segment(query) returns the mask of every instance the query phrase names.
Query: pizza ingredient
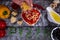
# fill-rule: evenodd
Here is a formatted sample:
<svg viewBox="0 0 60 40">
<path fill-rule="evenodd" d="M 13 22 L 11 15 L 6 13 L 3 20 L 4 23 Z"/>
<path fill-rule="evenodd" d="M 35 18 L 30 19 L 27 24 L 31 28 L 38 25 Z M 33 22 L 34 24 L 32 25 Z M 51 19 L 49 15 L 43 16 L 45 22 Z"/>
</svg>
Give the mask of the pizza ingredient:
<svg viewBox="0 0 60 40">
<path fill-rule="evenodd" d="M 17 16 L 18 13 L 14 11 L 11 13 L 13 16 Z"/>
<path fill-rule="evenodd" d="M 2 38 L 6 35 L 6 31 L 4 30 L 0 30 L 0 38 Z"/>
<path fill-rule="evenodd" d="M 12 26 L 11 27 L 10 29 L 9 27 L 9 34 L 13 34 L 16 33 L 16 28 Z"/>
<path fill-rule="evenodd" d="M 21 37 L 23 33 L 23 29 L 21 28 L 19 28 L 19 33 Z"/>
<path fill-rule="evenodd" d="M 10 20 L 11 23 L 15 23 L 17 20 L 17 18 L 12 16 Z"/>
<path fill-rule="evenodd" d="M 23 21 L 21 20 L 16 22 L 18 23 L 16 24 L 22 25 Z"/>
<path fill-rule="evenodd" d="M 24 3 L 23 1 L 21 7 L 23 11 L 26 11 L 31 9 L 29 5 L 24 1 Z"/>
<path fill-rule="evenodd" d="M 0 17 L 1 19 L 5 19 L 9 17 L 10 16 L 10 12 L 9 8 L 3 5 L 0 5 Z"/>
<path fill-rule="evenodd" d="M 6 22 L 4 20 L 0 20 L 0 29 L 5 29 L 6 27 Z"/>
</svg>

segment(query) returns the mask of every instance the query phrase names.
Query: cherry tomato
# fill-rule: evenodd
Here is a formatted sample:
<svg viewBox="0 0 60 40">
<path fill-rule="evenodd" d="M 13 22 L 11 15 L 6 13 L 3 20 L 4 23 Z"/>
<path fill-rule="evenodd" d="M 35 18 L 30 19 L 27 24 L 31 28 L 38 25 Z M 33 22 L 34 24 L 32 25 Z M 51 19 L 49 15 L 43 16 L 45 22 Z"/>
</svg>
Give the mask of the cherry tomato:
<svg viewBox="0 0 60 40">
<path fill-rule="evenodd" d="M 6 31 L 4 30 L 0 30 L 0 38 L 4 37 L 6 33 Z"/>
<path fill-rule="evenodd" d="M 4 20 L 0 20 L 0 29 L 5 29 L 6 27 L 6 22 Z"/>
</svg>

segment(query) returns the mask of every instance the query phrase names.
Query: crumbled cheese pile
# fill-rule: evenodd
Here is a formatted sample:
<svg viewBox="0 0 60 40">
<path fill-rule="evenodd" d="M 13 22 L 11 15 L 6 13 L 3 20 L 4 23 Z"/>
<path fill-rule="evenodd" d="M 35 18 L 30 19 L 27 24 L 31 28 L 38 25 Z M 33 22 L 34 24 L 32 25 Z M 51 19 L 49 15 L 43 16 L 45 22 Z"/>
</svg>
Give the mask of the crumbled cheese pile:
<svg viewBox="0 0 60 40">
<path fill-rule="evenodd" d="M 21 7 L 23 11 L 29 10 L 30 8 L 30 7 L 26 2 L 22 2 L 22 3 Z"/>
</svg>

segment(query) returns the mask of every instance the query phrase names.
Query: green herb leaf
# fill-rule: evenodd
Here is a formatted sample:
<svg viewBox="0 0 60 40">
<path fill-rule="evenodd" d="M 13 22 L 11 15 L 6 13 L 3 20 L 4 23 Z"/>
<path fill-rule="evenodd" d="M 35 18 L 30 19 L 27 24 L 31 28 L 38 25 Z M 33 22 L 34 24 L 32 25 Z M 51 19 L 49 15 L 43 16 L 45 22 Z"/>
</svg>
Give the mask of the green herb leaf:
<svg viewBox="0 0 60 40">
<path fill-rule="evenodd" d="M 9 33 L 12 34 L 16 33 L 16 28 L 12 27 L 14 28 L 9 28 Z"/>
<path fill-rule="evenodd" d="M 19 30 L 19 34 L 22 35 L 23 31 L 23 29 L 21 27 Z"/>
<path fill-rule="evenodd" d="M 27 28 L 28 32 L 27 31 L 26 37 L 32 36 L 31 35 L 32 31 L 31 28 Z"/>
<path fill-rule="evenodd" d="M 36 34 L 39 34 L 40 32 L 40 28 L 37 28 L 36 30 Z"/>
</svg>

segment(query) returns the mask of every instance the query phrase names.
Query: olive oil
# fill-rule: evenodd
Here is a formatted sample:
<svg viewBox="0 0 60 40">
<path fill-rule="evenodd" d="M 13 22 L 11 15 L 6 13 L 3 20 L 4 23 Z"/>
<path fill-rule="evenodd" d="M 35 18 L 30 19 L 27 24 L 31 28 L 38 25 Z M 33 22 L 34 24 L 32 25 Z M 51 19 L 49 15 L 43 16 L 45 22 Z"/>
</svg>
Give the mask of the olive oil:
<svg viewBox="0 0 60 40">
<path fill-rule="evenodd" d="M 51 11 L 50 14 L 54 21 L 60 24 L 60 15 L 57 13 L 53 11 Z"/>
</svg>

